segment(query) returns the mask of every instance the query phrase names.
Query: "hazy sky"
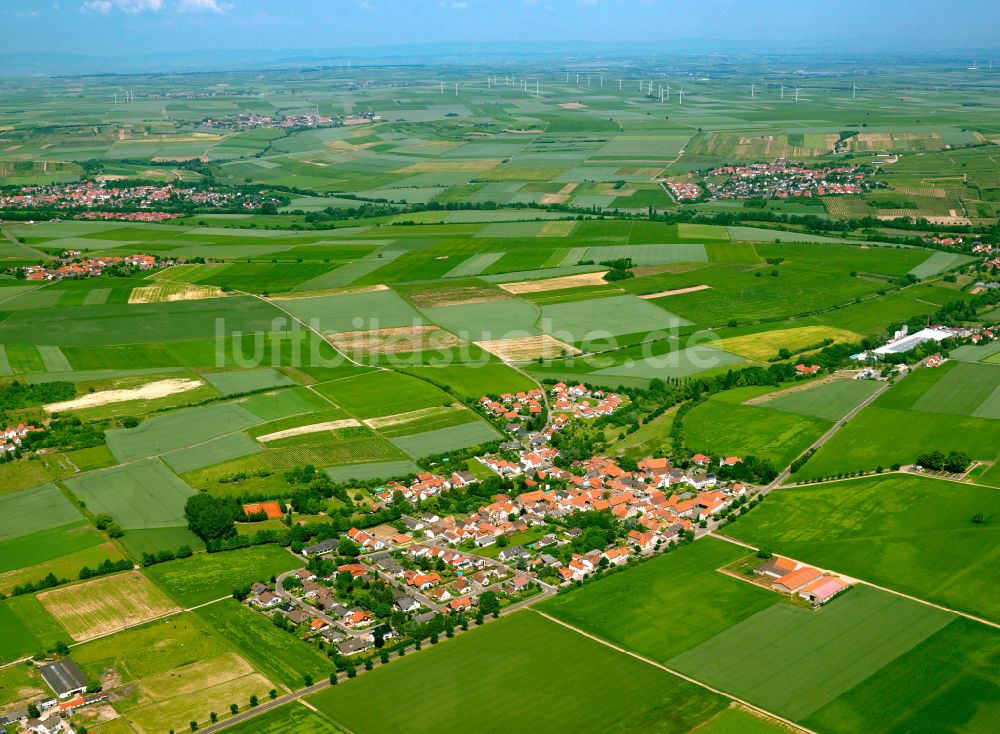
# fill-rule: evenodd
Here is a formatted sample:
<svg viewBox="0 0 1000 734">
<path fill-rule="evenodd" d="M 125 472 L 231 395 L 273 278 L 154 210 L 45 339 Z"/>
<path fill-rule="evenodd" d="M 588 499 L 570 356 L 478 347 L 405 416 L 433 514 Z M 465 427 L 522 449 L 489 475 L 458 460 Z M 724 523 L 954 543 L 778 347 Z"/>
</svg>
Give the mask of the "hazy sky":
<svg viewBox="0 0 1000 734">
<path fill-rule="evenodd" d="M 863 3 L 833 3 L 823 0 L 172 0 L 0 0 L 0 23 L 5 28 L 3 52 L 69 52 L 101 55 L 209 49 L 323 49 L 417 43 L 523 41 L 536 42 L 555 41 L 640 42 L 706 39 L 782 41 L 822 44 L 839 41 L 870 45 L 937 46 L 952 48 L 962 44 L 993 46 L 1000 42 L 996 0 L 869 0 Z"/>
</svg>

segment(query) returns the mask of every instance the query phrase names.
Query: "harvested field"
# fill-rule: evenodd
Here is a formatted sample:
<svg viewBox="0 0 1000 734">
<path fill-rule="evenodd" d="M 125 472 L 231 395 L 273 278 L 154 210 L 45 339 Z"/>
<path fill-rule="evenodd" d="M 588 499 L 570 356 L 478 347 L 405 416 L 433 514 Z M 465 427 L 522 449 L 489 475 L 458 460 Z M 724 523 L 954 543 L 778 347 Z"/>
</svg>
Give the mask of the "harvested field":
<svg viewBox="0 0 1000 734">
<path fill-rule="evenodd" d="M 136 288 L 130 293 L 128 303 L 133 304 L 158 303 L 165 302 L 199 300 L 221 297 L 223 293 L 219 287 L 167 283 L 155 285 L 145 286 Z"/>
<path fill-rule="evenodd" d="M 431 288 L 411 289 L 404 294 L 412 304 L 419 308 L 453 306 L 507 300 L 510 296 L 498 287 L 474 281 L 455 281 L 444 285 Z"/>
<path fill-rule="evenodd" d="M 581 350 L 547 335 L 474 342 L 479 346 L 497 356 L 506 362 L 520 362 L 533 360 L 539 358 L 554 358 L 562 356 L 579 354 Z"/>
<path fill-rule="evenodd" d="M 198 388 L 203 384 L 199 380 L 184 378 L 177 378 L 158 381 L 136 388 L 95 392 L 69 401 L 48 404 L 42 407 L 48 412 L 58 412 L 89 408 L 105 405 L 136 400 L 152 400 L 166 397 Z"/>
<path fill-rule="evenodd" d="M 566 184 L 560 191 L 554 194 L 544 194 L 540 199 L 540 204 L 548 204 L 565 203 L 568 199 L 570 194 L 577 188 L 579 184 L 574 182 Z M 554 235 L 546 235 L 550 237 Z"/>
<path fill-rule="evenodd" d="M 359 425 L 358 421 L 354 419 L 342 419 L 344 420 L 331 421 L 301 426 L 259 436 L 257 440 L 263 443 L 274 441 L 294 436 L 302 435 L 327 431 L 332 431 L 344 428 L 355 427 Z"/>
<path fill-rule="evenodd" d="M 604 277 L 608 271 L 601 271 L 544 279 L 513 282 L 499 284 L 500 288 L 512 294 L 532 293 L 599 285 L 607 285 Z"/>
<path fill-rule="evenodd" d="M 180 608 L 138 571 L 131 571 L 45 592 L 38 595 L 38 599 L 76 641 L 87 640 L 179 610 Z"/>
<path fill-rule="evenodd" d="M 367 354 L 388 354 L 403 353 L 452 348 L 461 342 L 456 336 L 435 326 L 424 326 L 402 327 L 336 333 L 328 337 L 328 341 L 338 350 L 344 352 L 361 352 Z"/>
<path fill-rule="evenodd" d="M 408 412 L 365 420 L 364 423 L 372 428 L 378 429 L 411 422 L 423 418 L 425 418 L 447 412 L 458 410 L 465 410 L 460 406 L 435 406 Z"/>
<path fill-rule="evenodd" d="M 698 285 L 689 287 L 663 291 L 656 293 L 640 295 L 640 298 L 649 300 L 664 297 L 678 295 L 695 292 L 712 288 L 708 285 Z"/>
</svg>

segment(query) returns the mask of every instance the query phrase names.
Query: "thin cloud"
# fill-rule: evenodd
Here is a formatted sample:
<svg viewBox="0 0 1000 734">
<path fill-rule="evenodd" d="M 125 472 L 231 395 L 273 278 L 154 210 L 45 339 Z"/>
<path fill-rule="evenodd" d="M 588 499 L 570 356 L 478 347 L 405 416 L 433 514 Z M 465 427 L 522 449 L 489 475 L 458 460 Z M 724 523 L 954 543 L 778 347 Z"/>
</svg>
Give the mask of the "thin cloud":
<svg viewBox="0 0 1000 734">
<path fill-rule="evenodd" d="M 221 14 L 232 8 L 232 4 L 216 0 L 180 0 L 178 7 L 179 12 L 209 12 L 217 14 Z"/>
</svg>

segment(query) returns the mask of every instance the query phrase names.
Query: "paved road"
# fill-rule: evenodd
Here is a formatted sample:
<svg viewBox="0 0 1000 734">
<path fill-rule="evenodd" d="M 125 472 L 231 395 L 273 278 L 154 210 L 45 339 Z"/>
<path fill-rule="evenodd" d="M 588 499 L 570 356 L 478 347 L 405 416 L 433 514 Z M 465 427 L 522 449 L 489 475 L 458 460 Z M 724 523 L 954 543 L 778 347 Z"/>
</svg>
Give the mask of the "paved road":
<svg viewBox="0 0 1000 734">
<path fill-rule="evenodd" d="M 894 382 L 887 382 L 874 393 L 856 406 L 833 426 L 819 439 L 804 452 L 795 458 L 797 459 L 809 452 L 817 450 L 825 444 L 848 422 L 860 412 L 893 386 Z M 768 485 L 761 490 L 760 494 L 766 495 L 783 483 L 791 475 L 791 465 L 789 465 Z M 911 372 L 907 370 L 896 379 L 896 383 Z M 916 366 L 923 366 L 922 362 Z"/>
<path fill-rule="evenodd" d="M 24 244 L 12 235 L 4 228 L 0 228 L 0 232 L 2 232 L 3 236 L 11 242 L 16 247 L 27 251 L 41 260 L 52 260 L 53 256 Z"/>
</svg>

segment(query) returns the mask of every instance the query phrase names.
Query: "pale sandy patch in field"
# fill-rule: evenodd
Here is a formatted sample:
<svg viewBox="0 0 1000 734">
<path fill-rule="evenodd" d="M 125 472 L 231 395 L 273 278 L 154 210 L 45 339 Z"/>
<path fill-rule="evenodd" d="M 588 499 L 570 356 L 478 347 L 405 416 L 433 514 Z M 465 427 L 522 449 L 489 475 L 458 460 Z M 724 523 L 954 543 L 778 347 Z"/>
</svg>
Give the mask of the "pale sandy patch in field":
<svg viewBox="0 0 1000 734">
<path fill-rule="evenodd" d="M 331 431 L 349 427 L 356 427 L 360 423 L 355 419 L 344 419 L 340 420 L 324 422 L 291 428 L 259 436 L 257 440 L 264 443 L 295 436 L 321 432 L 326 431 Z"/>
<path fill-rule="evenodd" d="M 564 203 L 572 192 L 577 188 L 579 184 L 574 182 L 566 184 L 559 192 L 555 193 L 546 194 L 541 197 L 540 203 L 545 204 Z"/>
<path fill-rule="evenodd" d="M 433 325 L 409 327 L 397 327 L 373 330 L 335 333 L 328 337 L 328 341 L 340 351 L 361 352 L 372 354 L 390 354 L 420 351 L 431 349 L 446 349 L 457 345 L 461 342 L 456 336 Z"/>
<path fill-rule="evenodd" d="M 534 293 L 596 285 L 607 285 L 604 277 L 608 271 L 600 271 L 545 279 L 522 281 L 498 284 L 500 288 L 513 294 Z"/>
<path fill-rule="evenodd" d="M 571 234 L 576 224 L 576 221 L 554 221 L 544 224 L 538 233 L 537 237 L 566 237 Z"/>
<path fill-rule="evenodd" d="M 567 103 L 562 103 L 557 106 L 566 109 L 581 109 L 586 108 L 585 104 L 577 102 L 571 102 Z"/>
<path fill-rule="evenodd" d="M 533 360 L 540 357 L 548 359 L 562 356 L 579 354 L 580 350 L 548 335 L 541 335 L 517 338 L 474 342 L 479 346 L 497 356 L 505 362 L 521 362 Z"/>
<path fill-rule="evenodd" d="M 197 380 L 185 378 L 175 378 L 152 382 L 137 388 L 101 391 L 88 394 L 72 400 L 48 404 L 42 407 L 48 412 L 56 412 L 88 408 L 111 404 L 136 400 L 149 400 L 167 397 L 179 393 L 199 388 L 203 383 Z"/>
<path fill-rule="evenodd" d="M 138 304 L 183 301 L 200 300 L 222 297 L 223 293 L 220 287 L 214 286 L 203 286 L 183 284 L 161 284 L 156 285 L 137 287 L 130 293 L 128 303 Z"/>
<path fill-rule="evenodd" d="M 711 286 L 702 284 L 702 285 L 693 286 L 670 290 L 649 294 L 639 295 L 640 298 L 648 300 L 664 297 L 700 291 L 711 288 Z"/>
<path fill-rule="evenodd" d="M 463 410 L 462 406 L 436 406 L 420 409 L 413 411 L 370 419 L 363 421 L 367 426 L 377 429 L 411 422 L 418 419 L 458 410 Z"/>
<path fill-rule="evenodd" d="M 87 640 L 179 610 L 178 606 L 138 571 L 131 571 L 41 593 L 36 597 L 76 641 Z"/>
</svg>

